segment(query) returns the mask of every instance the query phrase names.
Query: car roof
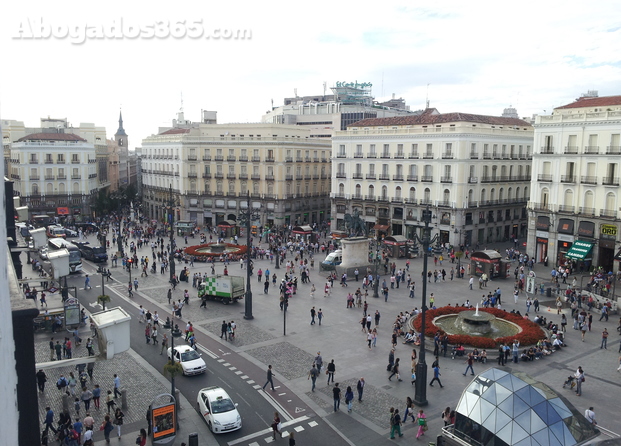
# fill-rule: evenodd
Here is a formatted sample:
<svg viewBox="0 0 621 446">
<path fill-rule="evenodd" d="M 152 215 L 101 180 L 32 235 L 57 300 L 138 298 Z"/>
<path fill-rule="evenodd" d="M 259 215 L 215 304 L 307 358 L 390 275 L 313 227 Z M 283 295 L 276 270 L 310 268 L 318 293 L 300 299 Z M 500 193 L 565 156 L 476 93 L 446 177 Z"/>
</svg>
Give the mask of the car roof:
<svg viewBox="0 0 621 446">
<path fill-rule="evenodd" d="M 203 393 L 207 395 L 211 398 L 215 398 L 219 397 L 231 399 L 230 398 L 228 394 L 223 388 L 216 386 L 209 386 L 211 387 L 207 387 L 200 390 L 199 393 Z"/>
<path fill-rule="evenodd" d="M 191 346 L 185 345 L 181 345 L 183 346 L 175 346 L 175 350 L 176 350 L 181 353 L 186 352 L 190 350 L 195 350 L 190 347 Z"/>
</svg>

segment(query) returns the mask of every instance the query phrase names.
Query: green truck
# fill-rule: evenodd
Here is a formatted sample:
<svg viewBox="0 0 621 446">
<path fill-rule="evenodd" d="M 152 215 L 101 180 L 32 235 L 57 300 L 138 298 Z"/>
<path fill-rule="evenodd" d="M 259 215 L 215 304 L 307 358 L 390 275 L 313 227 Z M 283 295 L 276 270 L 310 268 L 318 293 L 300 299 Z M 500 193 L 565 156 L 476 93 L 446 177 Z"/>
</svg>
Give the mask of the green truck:
<svg viewBox="0 0 621 446">
<path fill-rule="evenodd" d="M 244 277 L 240 276 L 235 276 L 216 275 L 212 276 L 205 276 L 198 288 L 198 297 L 204 300 L 211 299 L 220 301 L 224 304 L 232 303 L 244 297 L 245 291 Z"/>
</svg>

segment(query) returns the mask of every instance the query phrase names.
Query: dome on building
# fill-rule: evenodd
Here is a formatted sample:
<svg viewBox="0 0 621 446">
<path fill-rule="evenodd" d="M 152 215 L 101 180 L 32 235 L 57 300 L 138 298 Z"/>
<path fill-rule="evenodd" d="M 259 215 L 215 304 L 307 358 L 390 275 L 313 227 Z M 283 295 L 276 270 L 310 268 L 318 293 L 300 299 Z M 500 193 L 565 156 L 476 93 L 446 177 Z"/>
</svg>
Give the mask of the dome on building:
<svg viewBox="0 0 621 446">
<path fill-rule="evenodd" d="M 453 435 L 464 440 L 476 440 L 472 443 L 487 446 L 571 446 L 585 441 L 598 435 L 599 431 L 592 425 L 563 397 L 558 395 L 548 386 L 521 372 L 510 373 L 500 368 L 491 368 L 477 376 L 465 390 L 456 408 L 456 418 Z"/>
</svg>

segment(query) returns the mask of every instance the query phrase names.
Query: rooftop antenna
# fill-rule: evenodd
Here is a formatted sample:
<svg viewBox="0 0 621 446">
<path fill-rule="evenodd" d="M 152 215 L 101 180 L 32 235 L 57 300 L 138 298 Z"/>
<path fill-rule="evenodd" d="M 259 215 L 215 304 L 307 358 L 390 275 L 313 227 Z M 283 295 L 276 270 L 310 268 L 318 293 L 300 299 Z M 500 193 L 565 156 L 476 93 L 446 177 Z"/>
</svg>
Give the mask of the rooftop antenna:
<svg viewBox="0 0 621 446">
<path fill-rule="evenodd" d="M 297 98 L 298 96 L 297 92 L 297 88 L 294 88 L 294 97 Z"/>
<path fill-rule="evenodd" d="M 384 94 L 384 72 L 382 72 L 382 76 L 381 89 L 381 95 L 383 98 Z"/>
<path fill-rule="evenodd" d="M 181 91 L 181 101 L 180 112 L 183 112 L 184 111 L 183 98 L 183 94 Z"/>
<path fill-rule="evenodd" d="M 326 91 L 327 87 L 327 83 L 325 80 L 323 83 L 323 99 L 325 102 Z"/>
<path fill-rule="evenodd" d="M 273 110 L 273 97 L 271 100 L 271 107 Z"/>
<path fill-rule="evenodd" d="M 426 100 L 426 109 L 428 109 L 430 104 L 429 97 L 429 84 L 430 86 L 429 82 L 427 85 Z"/>
</svg>

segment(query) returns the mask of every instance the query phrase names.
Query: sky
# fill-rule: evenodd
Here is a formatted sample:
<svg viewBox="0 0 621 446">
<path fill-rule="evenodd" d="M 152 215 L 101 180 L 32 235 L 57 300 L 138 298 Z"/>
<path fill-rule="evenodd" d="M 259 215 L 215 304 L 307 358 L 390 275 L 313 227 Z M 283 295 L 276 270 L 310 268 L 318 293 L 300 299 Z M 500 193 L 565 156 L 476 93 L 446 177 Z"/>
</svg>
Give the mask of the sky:
<svg viewBox="0 0 621 446">
<path fill-rule="evenodd" d="M 554 107 L 570 103 L 588 90 L 598 90 L 600 96 L 621 94 L 621 7 L 615 0 L 581 1 L 469 2 L 449 0 L 435 3 L 412 1 L 353 2 L 229 1 L 109 1 L 98 4 L 72 0 L 57 2 L 36 0 L 13 3 L 0 16 L 0 50 L 3 54 L 0 75 L 0 118 L 24 121 L 27 126 L 38 126 L 40 117 L 65 118 L 76 127 L 83 121 L 106 127 L 109 138 L 116 132 L 120 108 L 131 147 L 140 146 L 142 139 L 157 132 L 158 127 L 169 125 L 183 103 L 186 118 L 198 122 L 201 110 L 217 110 L 219 123 L 258 122 L 271 105 L 281 105 L 284 97 L 322 94 L 324 81 L 329 88 L 339 81 L 371 82 L 376 100 L 403 97 L 413 110 L 424 108 L 426 100 L 442 113 L 455 112 L 500 115 L 505 107 L 514 106 L 521 117 L 551 112 Z"/>
</svg>

